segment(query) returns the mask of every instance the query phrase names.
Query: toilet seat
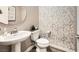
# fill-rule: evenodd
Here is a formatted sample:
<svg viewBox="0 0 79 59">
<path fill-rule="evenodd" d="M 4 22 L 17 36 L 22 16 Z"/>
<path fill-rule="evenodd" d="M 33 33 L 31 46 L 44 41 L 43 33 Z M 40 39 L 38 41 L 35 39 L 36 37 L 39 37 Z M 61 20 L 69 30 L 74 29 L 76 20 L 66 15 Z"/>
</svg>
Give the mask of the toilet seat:
<svg viewBox="0 0 79 59">
<path fill-rule="evenodd" d="M 48 44 L 50 42 L 48 40 L 44 38 L 41 38 L 35 41 L 38 43 L 43 44 Z"/>
<path fill-rule="evenodd" d="M 39 38 L 41 39 L 36 40 L 37 45 L 41 48 L 45 48 L 49 46 L 49 41 L 48 40 L 44 38 Z"/>
</svg>

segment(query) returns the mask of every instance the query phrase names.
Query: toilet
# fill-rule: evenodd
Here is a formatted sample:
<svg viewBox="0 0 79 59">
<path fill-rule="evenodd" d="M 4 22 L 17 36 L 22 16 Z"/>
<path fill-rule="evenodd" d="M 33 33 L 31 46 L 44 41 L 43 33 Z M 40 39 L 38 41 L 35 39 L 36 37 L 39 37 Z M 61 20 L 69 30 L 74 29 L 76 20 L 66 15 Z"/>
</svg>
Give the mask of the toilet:
<svg viewBox="0 0 79 59">
<path fill-rule="evenodd" d="M 36 52 L 47 52 L 47 48 L 49 45 L 49 41 L 45 38 L 39 38 L 39 31 L 41 30 L 36 30 L 32 32 L 31 37 L 32 41 L 34 41 L 36 45 Z"/>
</svg>

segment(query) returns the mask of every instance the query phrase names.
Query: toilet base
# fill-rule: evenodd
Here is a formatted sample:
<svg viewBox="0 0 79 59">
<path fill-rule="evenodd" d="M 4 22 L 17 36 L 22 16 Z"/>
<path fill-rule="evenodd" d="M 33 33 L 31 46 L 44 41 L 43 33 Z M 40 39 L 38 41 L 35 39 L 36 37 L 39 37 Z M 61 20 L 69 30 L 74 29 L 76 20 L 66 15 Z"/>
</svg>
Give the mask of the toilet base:
<svg viewBox="0 0 79 59">
<path fill-rule="evenodd" d="M 37 47 L 36 50 L 36 52 L 47 52 L 47 48 L 41 48 Z"/>
</svg>

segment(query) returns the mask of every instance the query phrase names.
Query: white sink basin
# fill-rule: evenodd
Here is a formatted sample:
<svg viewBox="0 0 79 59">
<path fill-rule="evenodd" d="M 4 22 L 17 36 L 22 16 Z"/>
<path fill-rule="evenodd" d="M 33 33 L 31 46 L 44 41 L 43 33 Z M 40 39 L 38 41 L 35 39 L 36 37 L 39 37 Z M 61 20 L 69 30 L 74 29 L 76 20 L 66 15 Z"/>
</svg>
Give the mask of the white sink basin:
<svg viewBox="0 0 79 59">
<path fill-rule="evenodd" d="M 29 31 L 18 31 L 17 33 L 6 35 L 1 35 L 0 38 L 0 45 L 10 45 L 18 43 L 23 41 L 27 39 L 31 34 L 31 32 Z"/>
</svg>

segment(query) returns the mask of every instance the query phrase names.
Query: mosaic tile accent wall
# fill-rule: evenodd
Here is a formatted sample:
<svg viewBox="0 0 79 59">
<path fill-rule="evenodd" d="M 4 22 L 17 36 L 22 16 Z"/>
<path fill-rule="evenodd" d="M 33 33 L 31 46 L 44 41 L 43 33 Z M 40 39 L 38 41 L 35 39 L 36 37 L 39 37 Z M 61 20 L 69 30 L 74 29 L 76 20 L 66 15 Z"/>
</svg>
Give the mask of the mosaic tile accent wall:
<svg viewBox="0 0 79 59">
<path fill-rule="evenodd" d="M 66 7 L 62 6 L 64 7 L 57 7 L 53 6 L 55 7 L 39 7 L 39 27 L 42 32 L 45 32 L 50 30 L 52 33 L 50 39 L 51 42 L 50 43 L 61 47 L 67 49 L 71 50 L 75 50 L 75 41 L 76 27 L 76 7 L 71 7 L 73 6 L 69 7 L 65 6 Z"/>
</svg>

